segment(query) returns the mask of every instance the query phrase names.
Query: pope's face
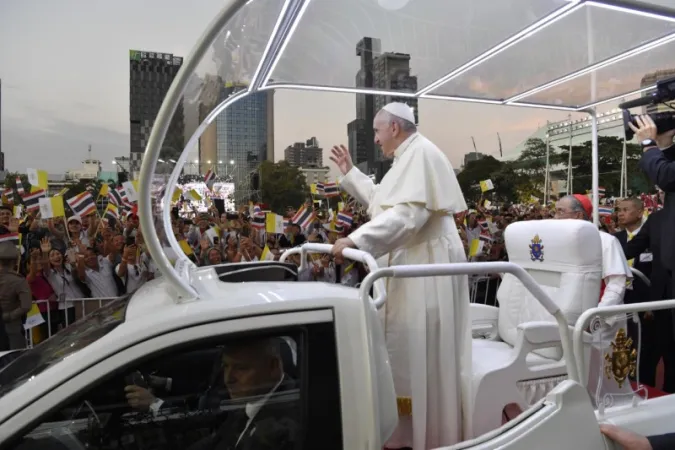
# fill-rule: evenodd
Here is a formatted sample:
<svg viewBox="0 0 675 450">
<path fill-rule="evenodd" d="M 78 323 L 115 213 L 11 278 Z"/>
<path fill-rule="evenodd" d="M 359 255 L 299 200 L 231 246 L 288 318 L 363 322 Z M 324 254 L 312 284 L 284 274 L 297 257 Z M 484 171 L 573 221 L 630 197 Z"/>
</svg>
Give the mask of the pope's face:
<svg viewBox="0 0 675 450">
<path fill-rule="evenodd" d="M 396 137 L 399 131 L 395 124 L 393 122 L 386 120 L 386 116 L 379 114 L 375 117 L 373 125 L 374 131 L 374 142 L 380 146 L 385 157 L 389 158 L 393 158 L 395 152 L 398 147 L 398 143 L 396 141 Z"/>
</svg>

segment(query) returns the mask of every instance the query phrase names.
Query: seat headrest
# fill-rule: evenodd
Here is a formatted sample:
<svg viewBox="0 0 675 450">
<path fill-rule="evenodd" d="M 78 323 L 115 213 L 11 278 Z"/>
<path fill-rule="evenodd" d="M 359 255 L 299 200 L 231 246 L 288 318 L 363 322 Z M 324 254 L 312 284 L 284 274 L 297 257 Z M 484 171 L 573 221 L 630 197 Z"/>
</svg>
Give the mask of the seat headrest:
<svg viewBox="0 0 675 450">
<path fill-rule="evenodd" d="M 560 272 L 581 272 L 585 270 L 602 270 L 602 247 L 601 238 L 597 227 L 587 221 L 566 219 L 562 220 L 549 219 L 517 222 L 510 225 L 506 228 L 504 236 L 509 261 L 520 265 L 526 269 L 545 270 Z"/>
</svg>

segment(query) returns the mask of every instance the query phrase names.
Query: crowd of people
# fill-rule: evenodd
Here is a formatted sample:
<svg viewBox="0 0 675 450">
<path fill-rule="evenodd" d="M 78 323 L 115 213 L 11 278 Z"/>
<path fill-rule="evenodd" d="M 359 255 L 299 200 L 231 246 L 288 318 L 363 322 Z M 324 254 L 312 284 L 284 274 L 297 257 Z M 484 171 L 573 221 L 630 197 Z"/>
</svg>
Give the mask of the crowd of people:
<svg viewBox="0 0 675 450">
<path fill-rule="evenodd" d="M 77 315 L 74 302 L 86 299 L 108 299 L 134 292 L 146 282 L 160 275 L 145 248 L 137 214 L 131 210 L 114 220 L 103 217 L 97 212 L 84 216 L 72 215 L 65 220 L 41 219 L 39 210 L 32 210 L 21 218 L 14 217 L 12 205 L 0 205 L 0 240 L 20 241 L 20 252 L 9 246 L 0 256 L 6 269 L 0 275 L 0 294 L 4 325 L 9 340 L 3 348 L 21 348 L 41 340 L 74 322 L 85 309 L 81 308 Z M 236 211 L 220 212 L 212 205 L 207 212 L 186 211 L 183 198 L 173 210 L 172 218 L 173 232 L 186 256 L 199 266 L 267 260 L 278 260 L 284 250 L 309 242 L 333 244 L 368 221 L 367 214 L 359 204 L 346 198 L 338 203 L 343 209 L 336 213 L 329 207 L 321 208 L 315 197 L 299 208 L 287 207 L 284 216 L 284 233 L 270 233 L 256 217 L 266 214 L 265 205 L 247 205 Z M 509 224 L 517 221 L 555 218 L 555 201 L 547 205 L 533 204 L 509 205 L 484 207 L 481 200 L 466 211 L 454 216 L 468 259 L 472 261 L 504 261 L 508 259 L 502 233 Z M 305 281 L 320 281 L 357 286 L 367 274 L 367 268 L 359 263 L 336 264 L 333 256 L 310 254 L 305 269 L 299 273 L 299 279 Z M 645 221 L 650 211 L 660 208 L 658 201 L 645 209 L 642 196 L 623 201 L 611 199 L 606 205 L 617 204 L 612 214 L 605 217 L 601 226 L 606 232 L 615 233 L 632 226 L 636 220 Z M 27 340 L 23 325 L 34 303 L 44 320 L 33 332 L 32 339 Z M 496 304 L 496 282 L 487 293 L 487 283 L 475 283 L 471 288 L 481 290 L 481 302 Z M 21 293 L 21 279 L 27 282 L 29 293 Z M 300 265 L 299 255 L 293 255 L 290 260 Z"/>
<path fill-rule="evenodd" d="M 235 211 L 223 211 L 212 205 L 202 214 L 190 209 L 189 200 L 182 196 L 172 210 L 172 231 L 184 255 L 171 255 L 175 259 L 186 257 L 199 266 L 271 260 L 278 259 L 284 250 L 309 242 L 333 243 L 332 254 L 310 255 L 298 278 L 357 286 L 367 274 L 365 266 L 343 259 L 343 249 L 358 248 L 379 257 L 389 253 L 390 265 L 507 260 L 504 231 L 513 221 L 555 219 L 591 220 L 594 210 L 588 195 L 570 195 L 546 204 L 494 205 L 483 200 L 467 206 L 448 160 L 431 142 L 416 131 L 413 114 L 405 104 L 389 104 L 377 115 L 375 123 L 376 140 L 386 156 L 394 159 L 394 165 L 377 189 L 371 179 L 353 167 L 348 151 L 343 147 L 333 147 L 331 159 L 343 174 L 342 188 L 355 197 L 344 197 L 335 210 L 328 206 L 332 203 L 311 198 L 299 208 L 288 207 L 283 216 L 283 226 L 271 220 L 264 204 L 248 204 Z M 79 316 L 75 303 L 130 294 L 160 274 L 146 249 L 135 205 L 111 194 L 114 212 L 92 210 L 85 214 L 42 217 L 42 208 L 26 208 L 26 214 L 18 214 L 11 203 L 0 206 L 0 305 L 3 319 L 0 331 L 0 350 L 22 348 L 69 326 Z M 387 325 L 410 342 L 388 348 L 398 399 L 416 398 L 428 415 L 447 425 L 438 429 L 414 416 L 412 422 L 403 420 L 389 442 L 392 448 L 428 448 L 462 441 L 463 431 L 459 391 L 446 383 L 463 376 L 464 355 L 471 354 L 468 309 L 469 288 L 459 276 L 430 279 L 395 280 L 388 286 Z M 664 201 L 663 192 L 655 198 L 648 196 L 603 201 L 602 241 L 603 268 L 600 306 L 672 298 L 670 275 L 657 254 L 662 233 L 660 208 Z M 642 330 L 628 330 L 639 338 L 645 355 L 640 366 L 640 382 L 656 386 L 656 363 L 665 361 L 664 391 L 675 392 L 673 320 L 669 313 L 644 313 Z M 425 329 L 439 332 L 414 351 L 412 333 L 421 324 L 395 312 L 414 296 L 423 299 Z M 420 355 L 445 364 L 445 377 L 436 377 L 433 386 L 422 373 L 410 377 Z M 631 267 L 645 273 L 651 284 L 644 290 L 635 289 Z M 434 392 L 444 396 L 445 416 L 431 403 L 424 403 Z M 484 301 L 497 304 L 496 296 L 487 292 Z M 297 254 L 291 260 L 300 266 Z M 461 211 L 452 217 L 447 211 Z M 447 294 L 455 302 L 445 302 Z M 666 332 L 669 339 L 658 338 Z"/>
</svg>

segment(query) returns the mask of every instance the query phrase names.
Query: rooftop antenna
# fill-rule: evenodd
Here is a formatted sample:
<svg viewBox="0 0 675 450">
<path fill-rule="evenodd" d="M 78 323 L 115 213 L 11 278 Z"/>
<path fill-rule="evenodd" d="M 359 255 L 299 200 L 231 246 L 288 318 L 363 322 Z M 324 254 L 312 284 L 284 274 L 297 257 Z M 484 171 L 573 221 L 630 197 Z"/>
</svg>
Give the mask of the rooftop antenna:
<svg viewBox="0 0 675 450">
<path fill-rule="evenodd" d="M 503 158 L 503 154 L 502 145 L 501 139 L 499 133 L 497 133 L 499 148 L 500 159 L 501 158 Z"/>
</svg>

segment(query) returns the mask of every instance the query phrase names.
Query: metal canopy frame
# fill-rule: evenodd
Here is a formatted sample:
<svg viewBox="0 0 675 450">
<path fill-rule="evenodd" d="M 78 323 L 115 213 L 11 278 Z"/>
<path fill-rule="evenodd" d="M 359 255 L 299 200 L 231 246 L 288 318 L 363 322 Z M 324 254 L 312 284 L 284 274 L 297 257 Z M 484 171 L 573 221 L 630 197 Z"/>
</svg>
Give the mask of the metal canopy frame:
<svg viewBox="0 0 675 450">
<path fill-rule="evenodd" d="M 312 0 L 285 0 L 284 4 L 264 53 L 249 87 L 249 91 L 280 89 L 311 90 L 328 92 L 366 94 L 465 102 L 538 108 L 577 112 L 583 112 L 596 106 L 653 89 L 656 85 L 622 93 L 611 98 L 574 107 L 570 106 L 560 106 L 524 101 L 527 97 L 636 56 L 675 41 L 675 32 L 635 47 L 626 49 L 617 54 L 504 99 L 490 99 L 433 94 L 434 90 L 455 79 L 526 39 L 529 39 L 556 22 L 574 13 L 590 8 L 601 8 L 654 19 L 675 22 L 675 8 L 668 8 L 644 1 L 630 0 L 567 0 L 566 4 L 560 7 L 477 56 L 415 92 L 354 88 L 270 81 L 275 69 L 283 57 L 286 48 Z"/>
<path fill-rule="evenodd" d="M 175 184 L 184 164 L 187 160 L 187 149 L 193 148 L 210 123 L 230 105 L 252 93 L 268 90 L 285 89 L 392 96 L 396 97 L 478 103 L 508 106 L 537 108 L 588 113 L 592 119 L 592 187 L 594 207 L 593 221 L 599 224 L 598 199 L 598 149 L 597 144 L 598 126 L 596 106 L 655 88 L 650 86 L 579 106 L 563 106 L 528 102 L 527 97 L 586 75 L 675 41 L 675 31 L 632 48 L 627 48 L 615 55 L 600 61 L 591 63 L 575 71 L 556 78 L 507 98 L 490 99 L 440 95 L 433 91 L 526 39 L 536 38 L 537 34 L 552 24 L 576 12 L 590 8 L 600 8 L 675 23 L 675 9 L 655 4 L 655 0 L 565 0 L 564 4 L 551 12 L 415 92 L 370 89 L 277 82 L 271 81 L 273 75 L 312 0 L 285 0 L 248 88 L 226 99 L 207 116 L 190 139 L 169 180 L 169 185 Z M 180 270 L 174 268 L 164 252 L 155 227 L 150 189 L 160 150 L 171 120 L 193 73 L 216 39 L 238 12 L 255 0 L 225 0 L 225 5 L 203 34 L 175 77 L 158 114 L 148 142 L 141 169 L 139 205 L 141 223 L 146 233 L 148 248 L 154 260 L 182 297 L 193 297 L 198 294 L 191 284 L 182 264 Z M 170 231 L 166 235 L 170 247 L 180 255 L 180 246 Z M 163 208 L 164 230 L 171 230 L 170 208 Z M 164 202 L 170 201 L 172 191 L 166 188 Z"/>
</svg>

